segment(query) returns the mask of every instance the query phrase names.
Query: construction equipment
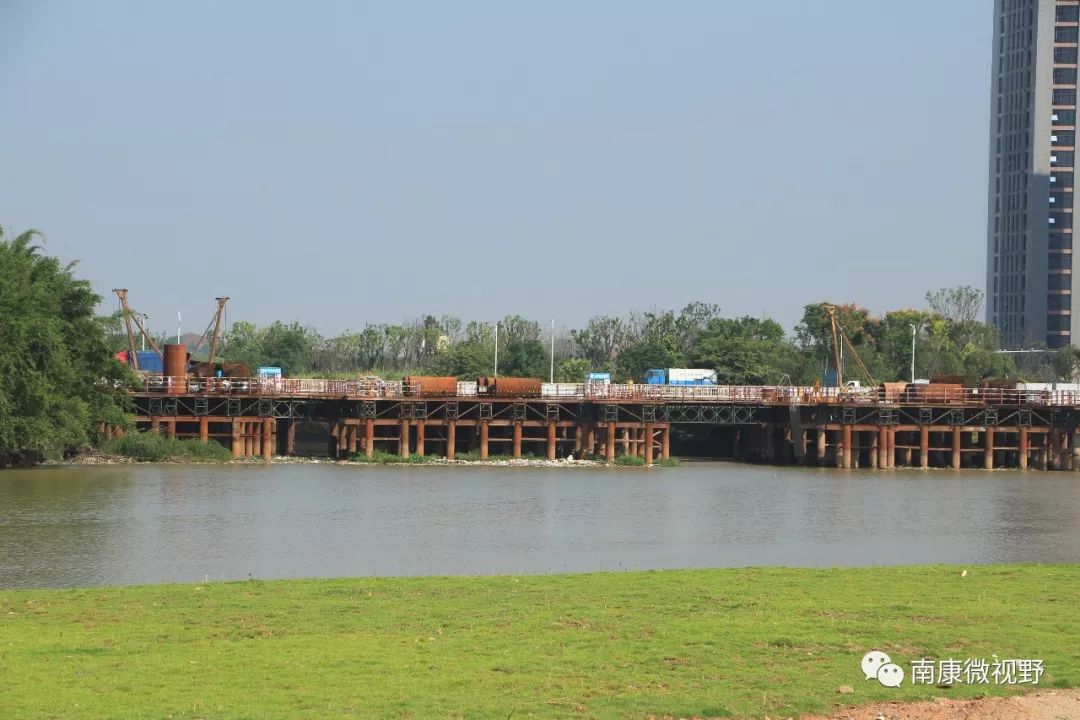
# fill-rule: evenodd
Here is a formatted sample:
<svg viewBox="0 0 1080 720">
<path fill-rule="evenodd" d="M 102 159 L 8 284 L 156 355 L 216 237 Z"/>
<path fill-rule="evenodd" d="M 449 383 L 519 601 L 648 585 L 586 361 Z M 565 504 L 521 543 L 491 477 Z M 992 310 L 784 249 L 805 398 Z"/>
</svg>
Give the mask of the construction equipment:
<svg viewBox="0 0 1080 720">
<path fill-rule="evenodd" d="M 206 341 L 209 335 L 210 342 L 207 361 L 190 361 L 189 370 L 196 376 L 204 378 L 213 377 L 250 377 L 252 373 L 250 368 L 246 364 L 238 363 L 224 363 L 217 361 L 217 357 L 226 303 L 231 298 L 224 296 L 215 298 L 217 305 L 215 313 L 203 334 L 193 350 L 192 354 L 198 351 Z"/>
<path fill-rule="evenodd" d="M 216 311 L 210 322 L 197 344 L 191 351 L 193 355 L 200 349 L 206 340 L 208 335 L 211 336 L 209 349 L 208 353 L 207 364 L 213 365 L 220 335 L 222 321 L 225 305 L 230 298 L 227 296 L 223 297 L 216 297 L 217 307 Z"/>
<path fill-rule="evenodd" d="M 135 347 L 135 336 L 132 326 L 133 321 L 143 338 L 150 344 L 153 351 L 164 361 L 164 355 L 153 339 L 143 326 L 139 318 L 139 314 L 132 311 L 128 303 L 127 294 L 129 290 L 121 288 L 112 290 L 117 295 L 120 302 L 128 340 L 130 361 L 135 371 L 139 370 L 138 354 Z"/>
<path fill-rule="evenodd" d="M 844 388 L 843 371 L 843 346 L 846 345 L 861 371 L 870 388 L 876 387 L 877 383 L 850 340 L 846 335 L 837 318 L 837 307 L 830 304 L 823 304 L 823 308 L 829 317 L 833 342 L 834 355 L 837 371 L 837 385 Z"/>
</svg>

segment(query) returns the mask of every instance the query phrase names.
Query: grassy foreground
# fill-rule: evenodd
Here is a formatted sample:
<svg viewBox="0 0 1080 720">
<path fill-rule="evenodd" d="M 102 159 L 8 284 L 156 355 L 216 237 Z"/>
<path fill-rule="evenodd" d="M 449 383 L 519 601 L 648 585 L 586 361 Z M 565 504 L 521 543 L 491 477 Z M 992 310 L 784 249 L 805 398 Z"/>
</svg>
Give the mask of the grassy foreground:
<svg viewBox="0 0 1080 720">
<path fill-rule="evenodd" d="M 644 718 L 650 715 L 775 717 L 829 709 L 838 702 L 970 696 L 1011 692 L 1003 686 L 885 688 L 859 674 L 860 657 L 871 648 L 885 651 L 909 673 L 911 659 L 1016 657 L 1046 661 L 1041 687 L 1080 685 L 1080 649 L 1076 644 L 1080 598 L 1080 566 L 1023 566 L 955 568 L 943 566 L 830 570 L 761 569 L 474 578 L 359 579 L 223 583 L 73 590 L 0 592 L 0 716 L 7 718 L 566 718 Z M 837 695 L 839 685 L 852 685 L 855 694 Z"/>
</svg>

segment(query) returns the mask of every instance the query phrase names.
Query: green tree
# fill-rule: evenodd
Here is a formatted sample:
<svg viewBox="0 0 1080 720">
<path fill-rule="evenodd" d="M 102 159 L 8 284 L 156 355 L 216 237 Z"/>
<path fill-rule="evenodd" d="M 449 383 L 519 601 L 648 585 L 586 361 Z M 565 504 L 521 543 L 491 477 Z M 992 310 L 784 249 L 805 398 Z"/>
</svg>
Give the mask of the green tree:
<svg viewBox="0 0 1080 720">
<path fill-rule="evenodd" d="M 646 342 L 632 345 L 623 350 L 618 356 L 615 363 L 615 381 L 622 382 L 632 381 L 639 382 L 643 380 L 646 370 L 657 368 L 679 367 L 683 365 L 683 358 L 672 348 L 658 343 Z"/>
<path fill-rule="evenodd" d="M 83 448 L 96 439 L 97 424 L 126 425 L 126 393 L 117 385 L 130 380 L 129 370 L 113 359 L 106 338 L 107 321 L 97 317 L 94 310 L 101 298 L 93 293 L 88 282 L 73 277 L 74 264 L 62 265 L 56 258 L 43 256 L 35 242 L 42 236 L 36 231 L 28 231 L 8 239 L 6 231 L 0 229 L 0 332 L 0 465 L 38 461 L 45 455 Z"/>
<path fill-rule="evenodd" d="M 562 383 L 583 383 L 588 373 L 595 371 L 592 364 L 585 358 L 566 357 L 557 361 L 555 367 L 555 381 Z"/>
<path fill-rule="evenodd" d="M 1069 383 L 1073 383 L 1080 382 L 1080 349 L 1072 345 L 1067 345 L 1054 352 L 1052 359 L 1052 367 L 1059 381 Z"/>
<path fill-rule="evenodd" d="M 740 385 L 775 384 L 786 373 L 779 363 L 780 359 L 789 354 L 789 346 L 782 327 L 774 321 L 744 317 L 736 319 L 718 318 L 710 320 L 705 328 L 700 331 L 695 341 L 690 363 L 695 367 L 716 369 L 718 383 Z"/>
</svg>

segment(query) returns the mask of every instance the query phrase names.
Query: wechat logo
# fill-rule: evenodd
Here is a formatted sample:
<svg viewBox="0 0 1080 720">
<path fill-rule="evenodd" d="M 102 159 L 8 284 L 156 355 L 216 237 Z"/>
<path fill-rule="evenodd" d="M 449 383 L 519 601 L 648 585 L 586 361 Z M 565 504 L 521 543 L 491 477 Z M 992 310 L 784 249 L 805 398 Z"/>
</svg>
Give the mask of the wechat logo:
<svg viewBox="0 0 1080 720">
<path fill-rule="evenodd" d="M 887 654 L 876 650 L 866 653 L 861 662 L 861 667 L 866 680 L 877 679 L 884 687 L 899 687 L 904 680 L 904 669 L 892 662 Z"/>
</svg>

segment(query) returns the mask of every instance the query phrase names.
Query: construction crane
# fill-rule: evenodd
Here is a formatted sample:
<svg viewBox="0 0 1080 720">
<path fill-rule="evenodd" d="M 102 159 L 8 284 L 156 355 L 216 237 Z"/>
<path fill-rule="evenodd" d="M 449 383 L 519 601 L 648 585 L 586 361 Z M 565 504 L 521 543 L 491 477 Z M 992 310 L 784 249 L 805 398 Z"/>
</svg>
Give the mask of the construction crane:
<svg viewBox="0 0 1080 720">
<path fill-rule="evenodd" d="M 135 348 L 135 336 L 132 327 L 133 322 L 152 349 L 163 360 L 163 354 L 153 339 L 143 326 L 139 319 L 139 314 L 132 311 L 128 303 L 127 295 L 128 289 L 113 289 L 120 302 L 128 340 L 129 350 L 129 357 L 134 369 L 139 371 L 138 354 Z"/>
<path fill-rule="evenodd" d="M 877 383 L 867 367 L 845 333 L 837 318 L 837 307 L 830 304 L 823 304 L 823 308 L 829 317 L 833 340 L 834 358 L 837 370 L 837 385 L 843 388 L 843 345 L 846 345 L 868 383 L 868 387 L 876 387 Z"/>
<path fill-rule="evenodd" d="M 227 295 L 223 297 L 216 297 L 217 307 L 214 315 L 199 341 L 191 351 L 192 355 L 200 349 L 206 340 L 208 335 L 210 336 L 210 344 L 208 353 L 207 364 L 211 365 L 214 363 L 220 337 L 221 326 L 226 303 L 230 299 Z"/>
</svg>

